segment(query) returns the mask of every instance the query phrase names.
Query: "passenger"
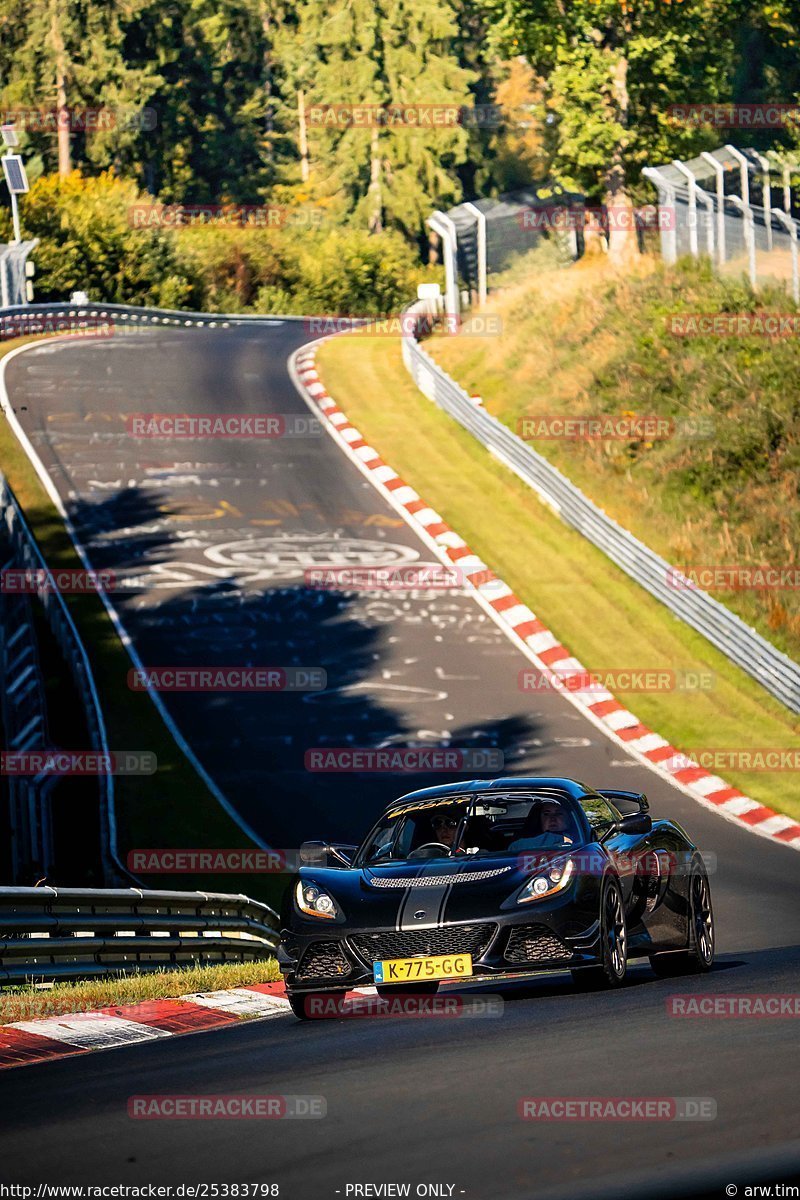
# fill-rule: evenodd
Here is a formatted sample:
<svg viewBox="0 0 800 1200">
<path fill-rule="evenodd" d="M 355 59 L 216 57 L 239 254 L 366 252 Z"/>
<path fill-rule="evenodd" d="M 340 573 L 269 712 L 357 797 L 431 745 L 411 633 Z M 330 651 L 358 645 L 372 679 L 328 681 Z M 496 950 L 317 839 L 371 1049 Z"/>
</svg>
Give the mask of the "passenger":
<svg viewBox="0 0 800 1200">
<path fill-rule="evenodd" d="M 532 836 L 523 828 L 522 836 L 511 843 L 508 849 L 514 852 L 532 849 L 559 849 L 573 844 L 573 837 L 569 835 L 572 830 L 569 815 L 558 800 L 547 800 L 538 809 L 538 815 L 541 833 Z M 536 817 L 533 810 L 526 821 L 526 827 Z"/>
</svg>

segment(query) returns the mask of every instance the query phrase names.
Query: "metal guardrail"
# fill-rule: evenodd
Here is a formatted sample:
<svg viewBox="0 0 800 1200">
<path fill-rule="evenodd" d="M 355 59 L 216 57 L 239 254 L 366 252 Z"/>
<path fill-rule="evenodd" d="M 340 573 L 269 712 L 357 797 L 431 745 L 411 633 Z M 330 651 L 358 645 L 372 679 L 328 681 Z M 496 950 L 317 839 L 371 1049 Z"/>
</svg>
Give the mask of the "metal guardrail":
<svg viewBox="0 0 800 1200">
<path fill-rule="evenodd" d="M 80 327 L 80 321 L 93 322 L 108 320 L 130 325 L 225 328 L 235 325 L 245 325 L 279 321 L 304 321 L 306 317 L 289 314 L 240 314 L 206 313 L 110 303 L 89 302 L 80 304 L 64 302 L 52 303 L 33 303 L 0 308 L 0 338 L 13 335 L 12 323 L 29 319 L 42 321 L 42 332 L 51 332 L 45 322 L 69 319 L 72 323 L 68 328 Z M 29 328 L 26 333 L 37 333 L 37 328 Z"/>
<path fill-rule="evenodd" d="M 109 751 L 104 718 L 92 670 L 86 650 L 65 600 L 58 589 L 46 586 L 47 565 L 15 497 L 5 478 L 0 472 L 0 518 L 4 533 L 14 552 L 16 563 L 21 568 L 44 572 L 36 592 L 48 622 L 69 668 L 82 700 L 92 749 L 106 755 Z M 100 824 L 100 837 L 104 878 L 110 883 L 133 878 L 117 856 L 113 774 L 98 776 Z M 4 679 L 4 686 L 8 687 L 10 681 Z"/>
<path fill-rule="evenodd" d="M 158 970 L 166 966 L 228 962 L 247 962 L 273 956 L 278 942 L 278 916 L 269 906 L 242 895 L 195 892 L 150 891 L 137 889 L 65 889 L 48 887 L 0 888 L 0 983 L 74 979 Z"/>
<path fill-rule="evenodd" d="M 419 390 L 453 418 L 540 495 L 561 518 L 606 554 L 613 562 L 688 625 L 702 634 L 712 645 L 794 712 L 800 712 L 800 666 L 710 595 L 696 587 L 668 563 L 604 513 L 555 467 L 478 404 L 447 374 L 421 346 L 411 329 L 403 335 L 403 359 Z M 418 314 L 423 329 L 428 308 L 422 301 L 408 311 Z"/>
</svg>

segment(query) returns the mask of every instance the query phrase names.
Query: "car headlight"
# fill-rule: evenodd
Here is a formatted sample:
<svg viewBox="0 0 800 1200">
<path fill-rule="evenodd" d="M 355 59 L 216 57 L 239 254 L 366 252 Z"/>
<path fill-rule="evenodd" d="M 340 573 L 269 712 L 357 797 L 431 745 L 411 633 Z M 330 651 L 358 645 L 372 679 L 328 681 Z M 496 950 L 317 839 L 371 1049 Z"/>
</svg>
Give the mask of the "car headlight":
<svg viewBox="0 0 800 1200">
<path fill-rule="evenodd" d="M 525 903 L 543 899 L 551 896 L 565 889 L 570 882 L 575 872 L 575 865 L 572 859 L 551 864 L 533 877 L 521 890 L 517 897 L 517 903 Z"/>
<path fill-rule="evenodd" d="M 300 879 L 297 884 L 295 890 L 295 902 L 299 911 L 306 915 L 321 919 L 336 919 L 341 913 L 333 897 L 323 889 L 312 882 Z"/>
</svg>

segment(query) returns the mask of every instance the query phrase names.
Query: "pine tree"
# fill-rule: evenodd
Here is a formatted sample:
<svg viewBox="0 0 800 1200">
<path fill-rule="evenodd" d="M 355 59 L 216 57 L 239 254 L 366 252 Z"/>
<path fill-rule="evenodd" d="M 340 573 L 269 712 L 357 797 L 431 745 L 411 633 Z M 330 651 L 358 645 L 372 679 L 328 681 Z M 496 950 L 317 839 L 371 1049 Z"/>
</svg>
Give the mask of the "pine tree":
<svg viewBox="0 0 800 1200">
<path fill-rule="evenodd" d="M 311 192 L 328 204 L 333 213 L 351 218 L 375 233 L 391 225 L 416 238 L 424 231 L 424 218 L 436 207 L 452 204 L 461 197 L 457 169 L 467 158 L 468 130 L 458 123 L 414 129 L 400 113 L 413 106 L 415 111 L 442 112 L 447 105 L 453 114 L 470 104 L 469 87 L 475 75 L 460 64 L 456 44 L 458 30 L 452 6 L 445 0 L 333 0 L 301 0 L 295 11 L 292 51 L 282 47 L 284 112 L 288 114 L 302 91 L 306 117 Z M 330 105 L 334 111 L 361 109 L 362 123 L 330 123 Z M 390 114 L 387 122 L 377 119 L 378 109 Z"/>
<path fill-rule="evenodd" d="M 85 161 L 107 166 L 137 138 L 137 115 L 159 80 L 149 64 L 133 65 L 126 58 L 129 32 L 153 0 L 103 0 L 103 4 L 64 0 L 15 0 L 10 41 L 0 51 L 0 100 L 5 110 L 28 109 L 57 115 L 50 128 L 36 129 L 36 122 L 28 121 L 26 132 L 32 151 L 37 152 L 46 171 L 57 165 L 60 176 L 68 175 L 75 162 Z M 86 115 L 100 109 L 97 119 Z"/>
</svg>

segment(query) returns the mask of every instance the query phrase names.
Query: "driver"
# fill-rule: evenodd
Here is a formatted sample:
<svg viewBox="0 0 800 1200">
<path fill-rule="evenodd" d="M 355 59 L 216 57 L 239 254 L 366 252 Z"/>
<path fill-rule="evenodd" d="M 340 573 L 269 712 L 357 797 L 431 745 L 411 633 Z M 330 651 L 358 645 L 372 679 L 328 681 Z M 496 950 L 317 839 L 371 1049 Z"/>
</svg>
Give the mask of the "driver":
<svg viewBox="0 0 800 1200">
<path fill-rule="evenodd" d="M 454 813 L 435 813 L 431 819 L 431 824 L 435 841 L 447 847 L 452 852 L 460 823 L 460 818 Z"/>
</svg>

